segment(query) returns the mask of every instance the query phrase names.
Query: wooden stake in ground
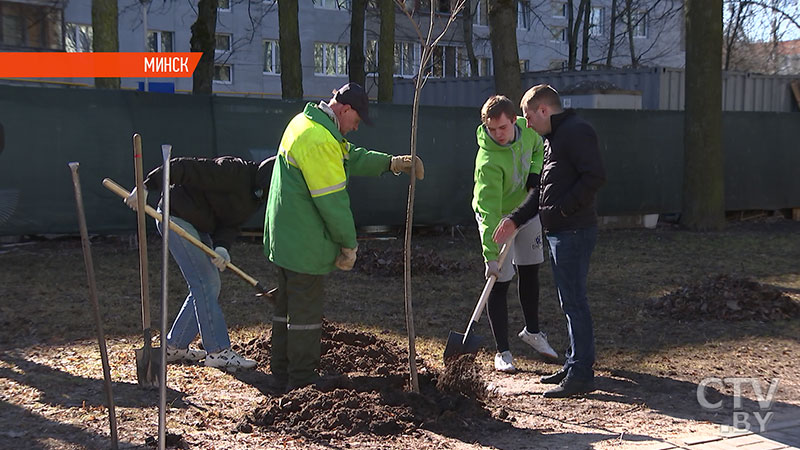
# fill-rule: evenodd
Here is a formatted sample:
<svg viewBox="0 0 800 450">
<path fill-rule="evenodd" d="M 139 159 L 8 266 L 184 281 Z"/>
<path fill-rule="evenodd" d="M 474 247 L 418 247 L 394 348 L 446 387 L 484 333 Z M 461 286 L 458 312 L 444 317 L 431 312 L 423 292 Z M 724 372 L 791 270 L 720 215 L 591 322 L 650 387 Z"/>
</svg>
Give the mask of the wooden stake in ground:
<svg viewBox="0 0 800 450">
<path fill-rule="evenodd" d="M 78 172 L 79 162 L 68 162 L 71 171 L 77 208 L 84 259 L 93 311 L 95 320 L 104 378 L 104 389 L 106 397 L 109 416 L 110 432 L 112 443 L 112 449 L 116 450 L 118 446 L 117 424 L 111 383 L 110 370 L 102 322 L 97 295 L 95 277 L 86 221 Z"/>
<path fill-rule="evenodd" d="M 418 121 L 419 101 L 420 94 L 428 75 L 426 69 L 438 42 L 442 39 L 460 11 L 464 6 L 467 0 L 459 0 L 452 3 L 451 15 L 438 36 L 434 38 L 434 30 L 436 14 L 434 7 L 435 2 L 430 2 L 430 18 L 427 35 L 423 36 L 420 28 L 412 14 L 414 8 L 407 8 L 406 1 L 402 0 L 395 0 L 400 9 L 404 12 L 416 31 L 422 48 L 422 53 L 415 82 L 415 89 L 412 114 L 410 152 L 412 161 L 405 227 L 404 246 L 404 293 L 406 320 L 409 342 L 408 357 L 412 390 L 419 393 L 419 385 L 416 364 L 415 335 L 411 291 L 411 235 L 412 231 L 416 176 L 415 169 Z"/>
</svg>

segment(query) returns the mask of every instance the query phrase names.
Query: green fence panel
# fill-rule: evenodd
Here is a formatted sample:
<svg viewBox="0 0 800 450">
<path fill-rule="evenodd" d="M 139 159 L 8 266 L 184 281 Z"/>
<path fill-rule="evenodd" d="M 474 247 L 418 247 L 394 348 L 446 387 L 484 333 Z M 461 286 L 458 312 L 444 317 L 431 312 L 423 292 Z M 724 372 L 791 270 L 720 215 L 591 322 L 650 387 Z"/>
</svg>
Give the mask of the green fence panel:
<svg viewBox="0 0 800 450">
<path fill-rule="evenodd" d="M 285 125 L 304 107 L 304 102 L 101 90 L 0 86 L 0 121 L 5 127 L 6 147 L 0 154 L 0 235 L 77 233 L 74 197 L 67 162 L 78 160 L 89 228 L 92 233 L 127 232 L 135 228 L 134 214 L 101 185 L 102 178 L 110 177 L 130 190 L 133 184 L 132 134 L 137 131 L 143 138 L 145 172 L 161 164 L 161 143 L 173 144 L 173 156 L 213 156 L 233 155 L 256 161 L 275 154 Z M 683 112 L 674 111 L 584 110 L 579 113 L 595 125 L 609 180 L 598 195 L 598 209 L 602 216 L 680 211 L 683 164 Z M 723 114 L 723 139 L 725 162 L 726 210 L 800 208 L 800 150 L 800 114 L 732 112 Z M 415 225 L 474 224 L 470 206 L 475 152 L 475 129 L 479 121 L 478 108 L 420 107 L 417 153 L 425 162 L 425 179 L 416 184 Z M 405 220 L 409 178 L 404 175 L 396 177 L 388 173 L 376 178 L 354 177 L 349 188 L 356 225 L 402 225 Z M 411 107 L 379 104 L 370 107 L 375 127 L 364 126 L 347 136 L 354 144 L 398 156 L 410 152 Z M 262 229 L 263 210 L 252 217 L 245 228 Z"/>
</svg>

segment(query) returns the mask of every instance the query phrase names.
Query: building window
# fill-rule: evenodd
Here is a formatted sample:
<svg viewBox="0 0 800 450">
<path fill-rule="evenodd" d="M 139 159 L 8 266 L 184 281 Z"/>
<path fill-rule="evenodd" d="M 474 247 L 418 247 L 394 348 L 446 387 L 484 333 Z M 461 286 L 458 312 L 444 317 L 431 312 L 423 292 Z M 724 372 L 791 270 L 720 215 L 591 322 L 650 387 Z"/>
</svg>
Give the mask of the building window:
<svg viewBox="0 0 800 450">
<path fill-rule="evenodd" d="M 93 37 L 92 25 L 84 25 L 72 23 L 66 23 L 65 42 L 65 50 L 68 52 L 93 52 L 93 47 L 92 45 Z"/>
<path fill-rule="evenodd" d="M 589 34 L 592 36 L 602 36 L 604 32 L 604 7 L 593 7 L 590 14 L 590 23 Z"/>
<path fill-rule="evenodd" d="M 474 25 L 488 26 L 488 0 L 478 0 L 473 20 Z"/>
<path fill-rule="evenodd" d="M 350 0 L 315 0 L 314 5 L 317 8 L 323 9 L 338 10 L 350 10 Z"/>
<path fill-rule="evenodd" d="M 432 59 L 427 71 L 428 75 L 435 77 L 458 77 L 469 76 L 469 66 L 465 48 L 452 46 L 436 46 L 433 51 Z"/>
<path fill-rule="evenodd" d="M 419 46 L 414 43 L 408 42 L 396 42 L 394 49 L 394 71 L 395 75 L 406 76 L 408 77 L 417 75 L 419 64 L 420 55 L 419 50 Z"/>
<path fill-rule="evenodd" d="M 223 64 L 215 64 L 214 69 L 214 77 L 213 81 L 216 83 L 225 84 L 231 84 L 233 80 L 233 70 L 231 65 Z"/>
<path fill-rule="evenodd" d="M 550 27 L 551 35 L 551 41 L 556 42 L 567 42 L 567 31 L 565 27 Z"/>
<path fill-rule="evenodd" d="M 471 76 L 471 69 L 468 55 L 465 48 L 459 47 L 455 47 L 456 67 L 456 77 L 467 77 Z"/>
<path fill-rule="evenodd" d="M 230 0 L 217 0 L 218 4 L 218 10 L 223 11 L 230 11 L 231 7 L 231 5 Z"/>
<path fill-rule="evenodd" d="M 632 13 L 633 29 L 633 37 L 647 37 L 647 23 L 648 17 L 646 11 L 636 11 Z"/>
<path fill-rule="evenodd" d="M 548 68 L 552 70 L 561 70 L 566 68 L 567 64 L 568 63 L 564 60 L 556 59 L 550 61 Z"/>
<path fill-rule="evenodd" d="M 529 23 L 530 11 L 530 3 L 525 0 L 519 0 L 517 3 L 517 17 L 518 19 L 517 24 L 517 28 L 526 30 L 529 29 L 530 21 Z"/>
<path fill-rule="evenodd" d="M 479 65 L 478 63 L 479 72 L 478 76 L 492 76 L 493 72 L 493 66 L 491 58 L 478 58 Z"/>
<path fill-rule="evenodd" d="M 219 34 L 215 34 L 215 51 L 226 52 L 231 50 L 232 35 L 228 34 L 221 34 L 217 33 Z"/>
<path fill-rule="evenodd" d="M 520 61 L 519 59 L 520 72 L 528 72 L 529 70 L 529 60 L 525 59 L 521 59 Z"/>
<path fill-rule="evenodd" d="M 451 10 L 451 7 L 450 0 L 438 0 L 438 4 L 436 6 L 436 11 L 439 13 L 446 14 L 450 14 Z"/>
<path fill-rule="evenodd" d="M 43 49 L 64 50 L 65 31 L 62 27 L 63 15 L 63 9 L 56 9 L 51 5 L 44 6 L 18 3 L 0 2 L 0 45 L 8 47 L 17 47 Z"/>
<path fill-rule="evenodd" d="M 378 73 L 378 42 L 375 40 L 368 40 L 366 46 L 365 51 L 366 67 L 365 69 L 367 73 Z"/>
<path fill-rule="evenodd" d="M 568 15 L 568 5 L 562 1 L 558 0 L 552 0 L 551 3 L 552 13 L 553 17 L 558 18 L 566 18 Z"/>
<path fill-rule="evenodd" d="M 270 40 L 264 40 L 264 65 L 263 72 L 270 74 L 280 74 L 280 54 L 278 41 Z"/>
<path fill-rule="evenodd" d="M 147 35 L 148 51 L 151 52 L 173 52 L 173 33 L 165 31 L 149 31 Z"/>
<path fill-rule="evenodd" d="M 314 73 L 320 75 L 348 75 L 348 46 L 344 45 L 329 43 L 314 43 Z"/>
</svg>

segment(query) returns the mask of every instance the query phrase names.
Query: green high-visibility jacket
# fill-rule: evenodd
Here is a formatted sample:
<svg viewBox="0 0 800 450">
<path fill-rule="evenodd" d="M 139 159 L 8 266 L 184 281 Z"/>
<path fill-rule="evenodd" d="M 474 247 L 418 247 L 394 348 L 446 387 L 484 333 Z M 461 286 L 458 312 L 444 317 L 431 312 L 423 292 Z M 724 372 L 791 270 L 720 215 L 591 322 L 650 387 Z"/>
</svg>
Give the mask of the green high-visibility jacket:
<svg viewBox="0 0 800 450">
<path fill-rule="evenodd" d="M 315 104 L 309 102 L 303 111 L 291 120 L 284 132 L 273 171 L 267 203 L 264 230 L 264 254 L 276 265 L 299 273 L 324 274 L 335 269 L 334 261 L 341 248 L 356 248 L 356 232 L 346 187 L 350 175 L 377 176 L 389 170 L 391 155 L 355 147 L 344 138 L 331 118 Z"/>
<path fill-rule="evenodd" d="M 538 174 L 542 171 L 544 144 L 541 136 L 527 126 L 524 117 L 517 117 L 516 122 L 517 133 L 514 141 L 506 145 L 500 145 L 493 140 L 483 124 L 479 125 L 476 132 L 478 147 L 474 175 L 474 185 L 472 205 L 473 209 L 479 217 L 479 230 L 481 237 L 484 261 L 498 260 L 499 247 L 492 239 L 492 234 L 503 217 L 511 212 L 523 202 L 527 195 L 526 181 L 530 173 Z"/>
</svg>

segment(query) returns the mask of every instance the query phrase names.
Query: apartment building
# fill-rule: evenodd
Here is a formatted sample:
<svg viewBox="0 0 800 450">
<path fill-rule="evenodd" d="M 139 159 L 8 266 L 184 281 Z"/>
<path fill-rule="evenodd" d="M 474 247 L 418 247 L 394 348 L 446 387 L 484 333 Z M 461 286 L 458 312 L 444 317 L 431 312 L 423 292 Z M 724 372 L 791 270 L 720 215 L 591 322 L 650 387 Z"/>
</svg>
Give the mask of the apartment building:
<svg viewBox="0 0 800 450">
<path fill-rule="evenodd" d="M 214 89 L 215 94 L 279 98 L 281 92 L 277 0 L 219 0 Z M 0 0 L 0 51 L 92 51 L 91 0 Z M 323 98 L 348 79 L 350 20 L 349 0 L 302 0 L 298 3 L 304 94 L 309 98 Z M 671 67 L 684 67 L 683 23 L 680 0 L 635 0 L 630 14 L 616 20 L 612 65 L 616 67 L 657 65 Z M 191 24 L 196 20 L 196 0 L 178 2 L 162 0 L 118 0 L 120 52 L 153 52 L 190 51 Z M 566 67 L 568 51 L 568 12 L 566 0 L 519 0 L 518 5 L 517 36 L 521 71 L 561 70 Z M 478 61 L 477 72 L 470 67 L 467 57 L 467 45 L 462 20 L 456 21 L 442 41 L 426 71 L 432 77 L 492 76 L 492 61 L 487 12 L 487 0 L 472 0 L 472 44 Z M 590 15 L 588 68 L 606 67 L 611 30 L 611 0 L 592 0 Z M 396 16 L 395 77 L 408 78 L 416 76 L 420 63 L 419 37 L 407 16 L 399 9 Z M 377 90 L 377 43 L 380 24 L 377 9 L 371 1 L 366 12 L 365 37 L 367 87 L 374 96 Z M 193 84 L 189 78 L 122 79 L 122 88 L 140 90 L 146 81 L 150 90 L 190 92 Z M 425 30 L 430 17 L 428 0 L 406 0 L 416 11 L 416 16 Z M 449 0 L 434 0 L 435 22 L 441 24 L 446 21 L 451 7 Z M 93 86 L 94 79 L 62 79 L 57 82 L 68 85 Z M 632 38 L 628 38 L 628 16 Z M 57 80 L 40 80 L 50 85 Z M 578 61 L 582 54 L 578 47 Z"/>
</svg>

